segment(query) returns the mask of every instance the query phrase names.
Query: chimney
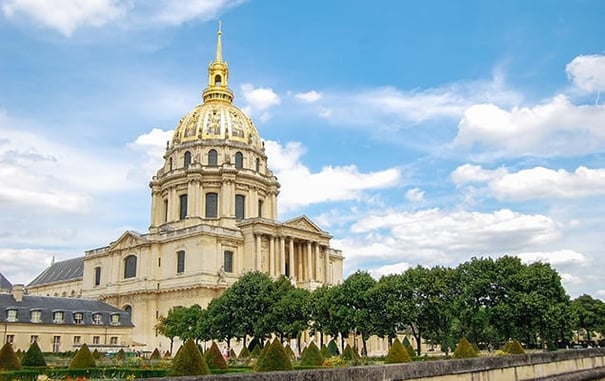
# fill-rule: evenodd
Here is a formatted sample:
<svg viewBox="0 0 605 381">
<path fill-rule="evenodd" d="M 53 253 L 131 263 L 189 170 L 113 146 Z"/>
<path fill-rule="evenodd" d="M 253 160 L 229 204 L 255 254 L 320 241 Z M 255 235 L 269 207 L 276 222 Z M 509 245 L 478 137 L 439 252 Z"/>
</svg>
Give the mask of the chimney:
<svg viewBox="0 0 605 381">
<path fill-rule="evenodd" d="M 12 295 L 14 298 L 16 302 L 22 302 L 24 291 L 24 285 L 22 284 L 14 284 L 12 288 Z"/>
</svg>

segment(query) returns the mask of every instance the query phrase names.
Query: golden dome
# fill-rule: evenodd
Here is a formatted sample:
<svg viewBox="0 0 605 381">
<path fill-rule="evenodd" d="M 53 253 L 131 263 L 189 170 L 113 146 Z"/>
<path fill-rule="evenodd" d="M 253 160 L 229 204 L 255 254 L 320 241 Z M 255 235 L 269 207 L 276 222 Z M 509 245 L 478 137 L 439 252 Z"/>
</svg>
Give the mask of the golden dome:
<svg viewBox="0 0 605 381">
<path fill-rule="evenodd" d="M 253 121 L 238 108 L 232 104 L 233 94 L 228 85 L 228 64 L 222 59 L 222 32 L 219 23 L 216 57 L 214 61 L 209 64 L 208 73 L 208 86 L 202 93 L 203 103 L 197 106 L 180 120 L 172 139 L 172 145 L 203 140 L 210 140 L 223 139 L 241 142 L 262 149 L 262 142 Z"/>
</svg>

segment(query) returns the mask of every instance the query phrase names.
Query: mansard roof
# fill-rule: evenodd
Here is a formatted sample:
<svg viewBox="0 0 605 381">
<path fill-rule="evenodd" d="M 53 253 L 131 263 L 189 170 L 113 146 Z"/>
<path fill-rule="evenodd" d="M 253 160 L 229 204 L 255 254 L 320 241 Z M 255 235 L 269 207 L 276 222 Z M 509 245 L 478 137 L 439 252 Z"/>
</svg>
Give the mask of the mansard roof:
<svg viewBox="0 0 605 381">
<path fill-rule="evenodd" d="M 70 259 L 52 264 L 27 285 L 27 287 L 37 286 L 70 280 L 74 280 L 81 279 L 83 275 L 83 257 L 78 257 L 76 258 Z"/>
<path fill-rule="evenodd" d="M 17 320 L 12 323 L 53 324 L 58 324 L 54 320 L 54 312 L 60 311 L 64 313 L 62 324 L 71 325 L 77 324 L 90 325 L 112 325 L 111 316 L 116 314 L 120 316 L 119 323 L 120 326 L 132 326 L 130 315 L 127 312 L 102 302 L 96 300 L 77 298 L 51 297 L 23 295 L 20 302 L 16 301 L 12 294 L 0 294 L 0 323 L 8 322 L 8 315 L 7 310 L 17 310 Z M 31 311 L 40 311 L 40 322 L 35 323 L 31 322 Z M 75 323 L 73 314 L 77 312 L 83 314 L 83 319 L 81 323 Z M 101 314 L 101 324 L 97 324 L 93 323 L 93 314 Z"/>
<path fill-rule="evenodd" d="M 1 290 L 5 289 L 9 291 L 12 289 L 12 285 L 10 281 L 5 277 L 4 277 L 2 273 L 0 273 L 0 290 Z"/>
</svg>

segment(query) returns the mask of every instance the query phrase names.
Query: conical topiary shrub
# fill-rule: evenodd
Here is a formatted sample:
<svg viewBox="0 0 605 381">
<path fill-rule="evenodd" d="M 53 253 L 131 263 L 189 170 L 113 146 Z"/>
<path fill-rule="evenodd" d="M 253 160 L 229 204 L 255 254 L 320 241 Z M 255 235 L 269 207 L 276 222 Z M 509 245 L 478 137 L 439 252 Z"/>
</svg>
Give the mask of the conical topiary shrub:
<svg viewBox="0 0 605 381">
<path fill-rule="evenodd" d="M 324 359 L 319 349 L 314 342 L 311 342 L 306 348 L 301 357 L 300 364 L 307 366 L 318 366 L 323 364 Z"/>
<path fill-rule="evenodd" d="M 247 347 L 249 352 L 252 353 L 257 345 L 259 348 L 259 355 L 264 346 L 262 341 L 255 337 L 250 342 Z"/>
<path fill-rule="evenodd" d="M 160 351 L 159 352 L 158 348 L 155 348 L 150 357 L 150 360 L 161 360 L 161 356 L 162 358 Z"/>
<path fill-rule="evenodd" d="M 256 345 L 250 353 L 251 357 L 255 358 L 259 358 L 262 352 L 262 348 L 258 345 Z"/>
<path fill-rule="evenodd" d="M 385 364 L 402 363 L 407 363 L 412 361 L 407 350 L 406 350 L 401 342 L 396 338 L 391 347 L 384 361 Z"/>
<path fill-rule="evenodd" d="M 30 366 L 34 367 L 38 366 L 43 367 L 47 365 L 45 361 L 44 357 L 36 341 L 34 341 L 29 348 L 25 353 L 22 360 L 22 366 Z"/>
<path fill-rule="evenodd" d="M 290 346 L 291 345 L 287 344 L 286 345 L 284 348 L 288 356 L 291 360 L 291 361 L 295 361 L 296 360 L 296 356 L 294 352 Z"/>
<path fill-rule="evenodd" d="M 455 350 L 453 354 L 453 358 L 471 358 L 476 357 L 479 355 L 478 354 L 473 347 L 469 341 L 464 337 L 459 341 L 457 345 Z"/>
<path fill-rule="evenodd" d="M 84 343 L 80 348 L 75 354 L 70 363 L 69 369 L 81 369 L 92 368 L 96 367 L 96 363 L 94 358 L 87 345 Z"/>
<path fill-rule="evenodd" d="M 503 352 L 507 354 L 524 354 L 525 352 L 519 341 L 515 340 L 510 340 L 508 341 L 507 341 L 504 347 Z"/>
<path fill-rule="evenodd" d="M 195 344 L 192 339 L 188 339 L 183 346 L 179 349 L 172 362 L 172 367 L 170 373 L 171 376 L 184 376 L 205 375 L 210 374 L 209 368 L 204 358 Z"/>
<path fill-rule="evenodd" d="M 0 370 L 18 370 L 23 369 L 20 362 L 10 343 L 6 342 L 0 350 Z"/>
<path fill-rule="evenodd" d="M 216 342 L 213 342 L 210 348 L 204 353 L 204 358 L 207 364 L 210 369 L 227 369 L 228 366 Z"/>
<path fill-rule="evenodd" d="M 338 347 L 334 339 L 333 339 L 331 340 L 330 340 L 327 346 L 327 348 L 330 354 L 330 356 L 337 356 L 340 354 L 339 351 Z"/>
<path fill-rule="evenodd" d="M 343 359 L 346 360 L 350 361 L 353 360 L 358 360 L 360 357 L 358 353 L 348 344 L 345 347 L 344 351 L 343 349 Z"/>
<path fill-rule="evenodd" d="M 292 370 L 293 368 L 292 364 L 282 344 L 278 339 L 274 339 L 274 341 L 269 345 L 267 345 L 267 349 L 264 354 L 259 358 L 259 362 L 257 363 L 256 370 L 258 372 L 271 371 L 288 370 Z"/>
<path fill-rule="evenodd" d="M 230 348 L 229 353 L 229 358 L 233 359 L 237 359 L 237 357 L 238 357 L 236 352 L 235 352 L 234 348 Z"/>
<path fill-rule="evenodd" d="M 406 350 L 410 358 L 412 358 L 416 356 L 416 352 L 415 350 L 412 346 L 407 336 L 404 336 L 404 338 L 402 342 L 401 342 L 403 346 Z"/>
<path fill-rule="evenodd" d="M 240 352 L 238 356 L 238 358 L 242 360 L 247 359 L 248 359 L 252 356 L 251 355 L 247 347 L 245 346 L 244 345 Z"/>
<path fill-rule="evenodd" d="M 126 359 L 126 354 L 124 350 L 122 349 L 120 349 L 116 354 L 115 356 L 116 360 L 121 361 L 125 361 Z"/>
</svg>

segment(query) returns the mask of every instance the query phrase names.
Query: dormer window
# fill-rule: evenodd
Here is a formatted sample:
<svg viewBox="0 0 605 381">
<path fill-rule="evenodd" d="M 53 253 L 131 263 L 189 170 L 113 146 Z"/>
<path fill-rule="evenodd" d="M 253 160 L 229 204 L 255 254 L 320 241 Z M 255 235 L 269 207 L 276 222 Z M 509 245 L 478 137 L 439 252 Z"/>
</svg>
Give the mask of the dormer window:
<svg viewBox="0 0 605 381">
<path fill-rule="evenodd" d="M 77 312 L 73 314 L 73 319 L 75 324 L 83 324 L 83 313 L 79 312 Z"/>
<path fill-rule="evenodd" d="M 102 314 L 100 313 L 94 313 L 92 316 L 92 324 L 97 325 L 101 325 L 102 323 Z"/>
<path fill-rule="evenodd" d="M 30 314 L 30 318 L 31 322 L 36 323 L 40 323 L 42 320 L 42 314 L 40 310 L 32 310 Z"/>
<path fill-rule="evenodd" d="M 62 311 L 55 311 L 53 314 L 53 323 L 60 324 L 64 322 L 64 312 Z"/>
<path fill-rule="evenodd" d="M 120 323 L 120 315 L 118 314 L 112 314 L 111 317 L 111 324 L 114 325 L 119 325 Z"/>
<path fill-rule="evenodd" d="M 17 312 L 19 312 L 15 309 L 8 309 L 7 311 L 6 318 L 8 322 L 16 322 L 17 320 L 18 315 Z"/>
</svg>

